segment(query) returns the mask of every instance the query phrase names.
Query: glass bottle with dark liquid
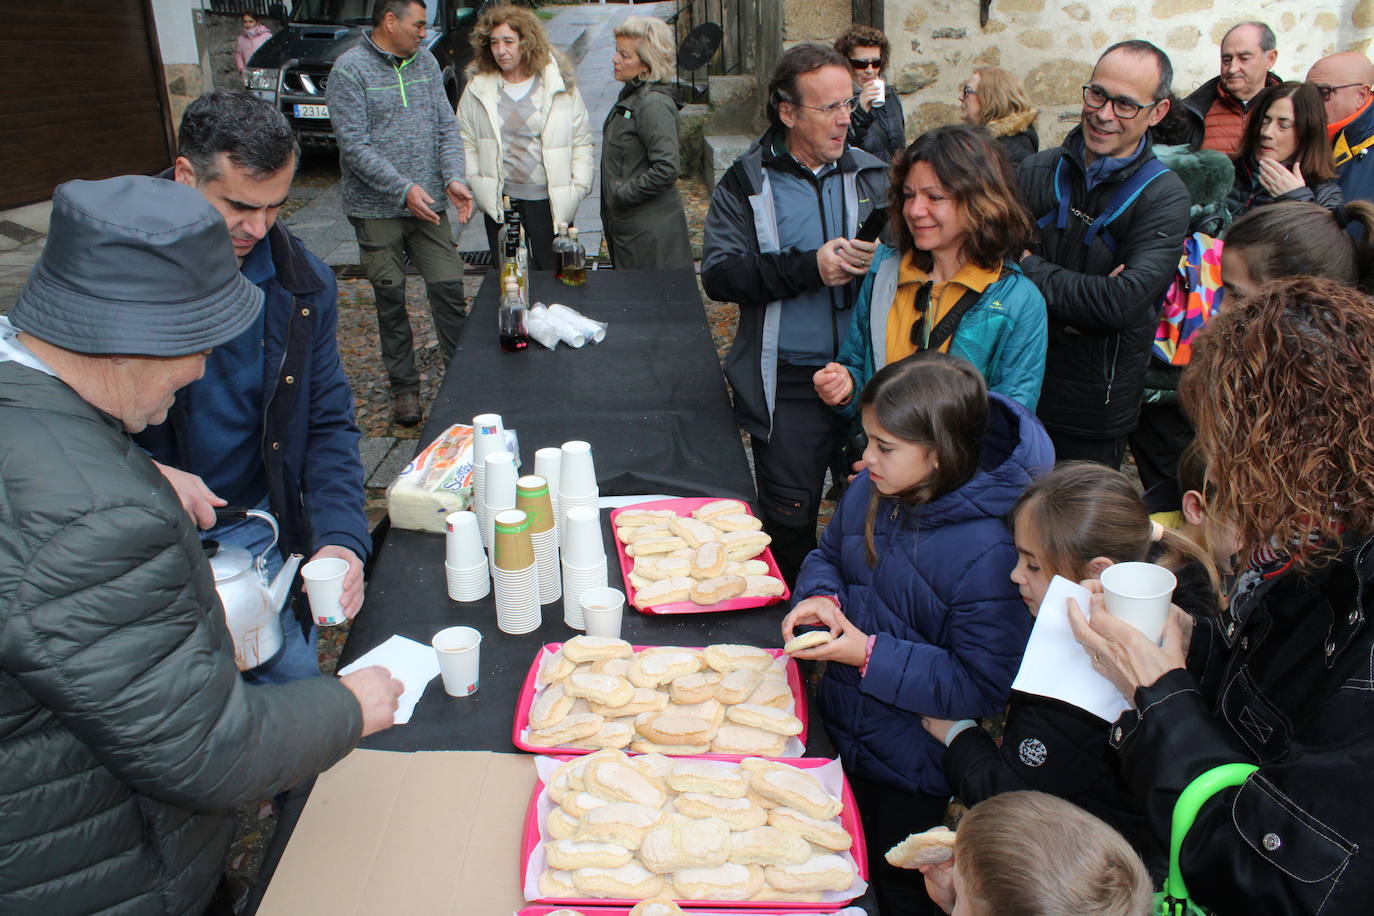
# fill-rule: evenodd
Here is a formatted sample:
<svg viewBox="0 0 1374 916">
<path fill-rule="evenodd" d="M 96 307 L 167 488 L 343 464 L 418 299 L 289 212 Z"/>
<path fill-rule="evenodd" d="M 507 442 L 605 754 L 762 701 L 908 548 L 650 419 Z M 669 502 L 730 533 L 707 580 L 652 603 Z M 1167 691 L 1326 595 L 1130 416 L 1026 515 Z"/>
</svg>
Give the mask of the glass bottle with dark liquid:
<svg viewBox="0 0 1374 916">
<path fill-rule="evenodd" d="M 554 266 L 554 278 L 561 281 L 563 268 L 563 255 L 569 243 L 567 235 L 569 225 L 565 223 L 558 223 L 555 228 L 556 234 L 552 247 Z"/>
<path fill-rule="evenodd" d="M 509 352 L 517 352 L 528 348 L 527 309 L 516 279 L 508 279 L 505 283 L 504 293 L 501 299 L 498 312 L 499 340 L 501 350 Z"/>
<path fill-rule="evenodd" d="M 560 253 L 561 270 L 559 279 L 566 285 L 577 286 L 585 284 L 587 280 L 586 259 L 586 253 L 584 248 L 578 240 L 578 231 L 576 227 L 569 227 L 569 240 Z"/>
</svg>

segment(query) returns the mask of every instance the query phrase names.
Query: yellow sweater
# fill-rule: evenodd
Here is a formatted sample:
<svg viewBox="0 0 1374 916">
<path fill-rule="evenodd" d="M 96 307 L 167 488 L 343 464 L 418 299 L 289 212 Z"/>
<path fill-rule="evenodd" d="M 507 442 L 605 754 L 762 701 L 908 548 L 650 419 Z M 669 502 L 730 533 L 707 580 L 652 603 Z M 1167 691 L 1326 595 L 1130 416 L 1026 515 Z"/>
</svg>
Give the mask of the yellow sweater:
<svg viewBox="0 0 1374 916">
<path fill-rule="evenodd" d="M 890 309 L 887 324 L 886 357 L 889 364 L 913 354 L 917 349 L 911 340 L 911 330 L 914 322 L 921 319 L 923 327 L 917 338 L 924 340 L 965 293 L 970 290 L 980 294 L 1001 277 L 1001 267 L 991 271 L 982 268 L 971 262 L 965 262 L 952 279 L 932 286 L 930 300 L 931 304 L 924 316 L 918 319 L 915 306 L 917 291 L 930 277 L 914 264 L 914 249 L 904 255 L 899 266 L 898 287 Z M 938 349 L 942 352 L 948 352 L 952 337 L 943 342 Z"/>
</svg>

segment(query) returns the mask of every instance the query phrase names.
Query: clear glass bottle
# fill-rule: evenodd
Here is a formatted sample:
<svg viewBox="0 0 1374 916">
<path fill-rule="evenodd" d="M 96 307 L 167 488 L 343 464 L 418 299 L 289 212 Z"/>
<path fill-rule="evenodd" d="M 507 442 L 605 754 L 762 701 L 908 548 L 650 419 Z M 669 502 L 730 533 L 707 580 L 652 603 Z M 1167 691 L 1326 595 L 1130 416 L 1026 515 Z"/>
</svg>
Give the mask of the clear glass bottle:
<svg viewBox="0 0 1374 916">
<path fill-rule="evenodd" d="M 515 282 L 518 288 L 520 281 L 518 247 L 518 238 L 509 234 L 504 240 L 501 254 L 499 284 L 503 292 L 508 283 Z"/>
<path fill-rule="evenodd" d="M 555 279 L 562 280 L 563 254 L 569 243 L 568 234 L 568 223 L 558 223 L 555 228 L 556 234 L 552 246 Z"/>
<path fill-rule="evenodd" d="M 565 285 L 578 286 L 585 284 L 587 280 L 586 261 L 586 252 L 578 238 L 578 231 L 576 227 L 570 227 L 568 244 L 563 251 L 561 259 L 561 280 Z"/>
<path fill-rule="evenodd" d="M 507 279 L 504 285 L 504 292 L 500 301 L 498 315 L 500 349 L 507 352 L 518 352 L 527 348 L 529 343 L 527 324 L 528 311 L 526 301 L 520 292 L 518 284 L 515 279 Z"/>
<path fill-rule="evenodd" d="M 528 250 L 524 229 L 522 225 L 519 230 L 517 252 L 517 273 L 521 291 L 528 298 L 529 287 L 528 272 Z"/>
</svg>

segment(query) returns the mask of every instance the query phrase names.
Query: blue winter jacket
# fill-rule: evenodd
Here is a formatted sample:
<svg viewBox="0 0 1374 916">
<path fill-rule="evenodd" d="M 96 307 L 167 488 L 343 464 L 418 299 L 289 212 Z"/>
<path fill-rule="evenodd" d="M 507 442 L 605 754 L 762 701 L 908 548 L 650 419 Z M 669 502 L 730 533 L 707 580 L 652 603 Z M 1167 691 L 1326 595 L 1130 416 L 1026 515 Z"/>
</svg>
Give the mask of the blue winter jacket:
<svg viewBox="0 0 1374 916">
<path fill-rule="evenodd" d="M 960 322 L 950 342 L 949 352 L 969 360 L 983 374 L 990 390 L 1008 396 L 1034 412 L 1038 401 L 1044 372 L 1048 333 L 1048 322 L 1045 301 L 1035 284 L 1012 262 L 1005 263 L 1003 276 L 988 287 Z M 852 399 L 834 409 L 846 416 L 856 416 L 859 391 L 886 362 L 885 343 L 875 347 L 875 337 L 885 342 L 886 317 L 892 304 L 900 258 L 897 249 L 881 244 L 861 287 L 847 335 L 836 360 L 848 370 L 854 384 Z M 873 304 L 875 286 L 880 289 L 878 306 Z M 875 317 L 879 326 L 875 335 Z"/>
<path fill-rule="evenodd" d="M 944 748 L 921 727 L 921 714 L 950 719 L 983 717 L 1002 711 L 1030 631 L 1031 617 L 1009 577 L 1017 557 L 1005 518 L 1026 485 L 1053 465 L 1053 448 L 1036 416 L 1004 396 L 992 394 L 980 469 L 963 486 L 923 506 L 906 506 L 896 500 L 883 499 L 875 524 L 876 567 L 869 567 L 865 554 L 864 524 L 872 486 L 866 471 L 848 488 L 818 546 L 806 559 L 799 574 L 793 600 L 820 595 L 836 595 L 843 613 L 864 633 L 877 636 L 865 676 L 853 666 L 831 662 L 816 691 L 817 706 L 849 774 L 916 793 L 939 795 L 950 792 L 941 765 Z"/>
<path fill-rule="evenodd" d="M 1333 153 L 1338 176 L 1337 179 L 1346 201 L 1362 200 L 1374 202 L 1374 105 L 1369 105 L 1362 114 L 1338 133 L 1334 140 Z"/>
</svg>

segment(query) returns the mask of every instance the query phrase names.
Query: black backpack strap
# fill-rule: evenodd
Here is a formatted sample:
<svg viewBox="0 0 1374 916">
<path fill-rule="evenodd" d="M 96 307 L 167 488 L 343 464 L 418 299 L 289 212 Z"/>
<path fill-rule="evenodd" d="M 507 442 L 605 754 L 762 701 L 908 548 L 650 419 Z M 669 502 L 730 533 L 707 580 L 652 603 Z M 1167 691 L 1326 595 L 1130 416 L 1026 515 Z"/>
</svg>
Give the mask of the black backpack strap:
<svg viewBox="0 0 1374 916">
<path fill-rule="evenodd" d="M 1114 255 L 1119 247 L 1107 227 L 1127 210 L 1152 182 L 1171 170 L 1157 158 L 1151 158 L 1140 165 L 1120 186 L 1109 200 L 1103 210 L 1092 222 L 1083 240 L 1084 246 L 1090 246 L 1099 235 L 1104 243 Z"/>
<path fill-rule="evenodd" d="M 930 305 L 932 282 L 927 280 L 918 289 L 915 302 L 916 316 L 910 332 L 910 340 L 918 350 L 937 350 L 955 334 L 963 317 L 977 304 L 982 294 L 970 289 L 965 291 L 954 305 L 931 331 L 928 339 L 922 340 L 919 331 L 923 324 L 923 318 Z"/>
</svg>

